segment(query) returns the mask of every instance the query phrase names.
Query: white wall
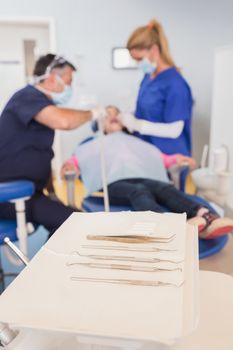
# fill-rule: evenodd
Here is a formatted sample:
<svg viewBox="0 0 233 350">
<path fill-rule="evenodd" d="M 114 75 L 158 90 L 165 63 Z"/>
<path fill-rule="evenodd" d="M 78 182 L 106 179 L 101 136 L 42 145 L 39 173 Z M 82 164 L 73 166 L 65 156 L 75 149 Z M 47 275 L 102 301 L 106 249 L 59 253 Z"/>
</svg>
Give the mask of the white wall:
<svg viewBox="0 0 233 350">
<path fill-rule="evenodd" d="M 128 36 L 135 27 L 145 23 L 154 16 L 161 21 L 165 28 L 176 63 L 181 67 L 184 75 L 188 80 L 192 88 L 195 101 L 194 118 L 194 154 L 199 155 L 203 144 L 208 141 L 209 133 L 213 71 L 214 47 L 233 44 L 233 0 L 188 0 L 59 0 L 42 0 L 38 1 L 24 0 L 8 0 L 1 3 L 1 16 L 38 16 L 47 17 L 54 16 L 56 23 L 58 52 L 81 63 L 82 72 L 77 77 L 77 83 L 76 90 L 79 95 L 89 95 L 100 104 L 116 104 L 123 108 L 128 108 L 132 103 L 128 100 L 134 100 L 140 78 L 140 73 L 136 71 L 112 71 L 110 60 L 110 51 L 113 46 L 120 46 L 125 44 Z M 64 156 L 69 153 L 76 138 L 76 131 L 68 135 L 63 136 L 63 145 L 66 149 Z M 77 105 L 80 101 L 76 100 Z"/>
<path fill-rule="evenodd" d="M 213 150 L 219 147 L 223 144 L 227 146 L 230 151 L 229 167 L 232 172 L 233 170 L 233 86 L 233 45 L 228 47 L 223 47 L 215 50 L 215 69 L 213 94 L 214 98 L 212 108 L 211 131 L 211 149 Z"/>
</svg>

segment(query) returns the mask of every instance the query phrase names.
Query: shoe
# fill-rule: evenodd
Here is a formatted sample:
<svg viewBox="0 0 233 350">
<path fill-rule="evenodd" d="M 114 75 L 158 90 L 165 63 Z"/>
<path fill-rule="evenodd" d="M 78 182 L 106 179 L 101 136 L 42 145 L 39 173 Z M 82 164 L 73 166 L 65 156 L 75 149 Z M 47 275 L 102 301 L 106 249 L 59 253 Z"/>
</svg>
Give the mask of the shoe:
<svg viewBox="0 0 233 350">
<path fill-rule="evenodd" d="M 186 221 L 188 222 L 188 223 L 192 225 L 198 226 L 198 233 L 201 233 L 206 227 L 206 221 L 203 217 L 199 216 L 196 216 Z"/>
<path fill-rule="evenodd" d="M 190 223 L 198 226 L 198 232 L 199 234 L 206 230 L 211 223 L 215 220 L 219 218 L 219 215 L 216 214 L 210 211 L 207 212 L 201 216 L 197 216 L 190 219 L 187 221 Z"/>
<path fill-rule="evenodd" d="M 223 218 L 217 217 L 210 222 L 204 230 L 200 232 L 199 236 L 201 237 L 199 238 L 210 239 L 211 239 L 219 237 L 228 233 L 233 232 L 233 220 L 229 218 Z"/>
</svg>

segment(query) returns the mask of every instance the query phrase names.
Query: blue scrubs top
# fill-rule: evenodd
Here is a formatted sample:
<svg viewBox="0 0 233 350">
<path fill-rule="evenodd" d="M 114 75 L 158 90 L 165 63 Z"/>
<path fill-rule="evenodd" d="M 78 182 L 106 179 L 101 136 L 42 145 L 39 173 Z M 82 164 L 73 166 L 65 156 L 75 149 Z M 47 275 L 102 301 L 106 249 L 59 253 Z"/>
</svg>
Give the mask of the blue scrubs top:
<svg viewBox="0 0 233 350">
<path fill-rule="evenodd" d="M 5 107 L 0 118 L 0 181 L 5 181 L 21 179 L 27 179 L 34 182 L 37 190 L 42 190 L 47 183 L 51 173 L 51 160 L 53 156 L 52 146 L 55 132 L 51 129 L 35 121 L 34 117 L 44 108 L 54 103 L 44 94 L 31 85 L 29 85 L 14 94 Z"/>
<path fill-rule="evenodd" d="M 140 87 L 135 114 L 138 119 L 144 119 L 148 121 L 162 123 L 170 123 L 180 120 L 184 120 L 184 128 L 181 135 L 176 139 L 147 136 L 136 133 L 136 135 L 142 139 L 155 145 L 164 153 L 169 154 L 181 153 L 185 155 L 191 155 L 191 124 L 192 106 L 193 102 L 190 87 L 178 71 L 173 67 L 158 74 L 155 78 L 151 79 L 148 74 L 145 75 Z"/>
</svg>

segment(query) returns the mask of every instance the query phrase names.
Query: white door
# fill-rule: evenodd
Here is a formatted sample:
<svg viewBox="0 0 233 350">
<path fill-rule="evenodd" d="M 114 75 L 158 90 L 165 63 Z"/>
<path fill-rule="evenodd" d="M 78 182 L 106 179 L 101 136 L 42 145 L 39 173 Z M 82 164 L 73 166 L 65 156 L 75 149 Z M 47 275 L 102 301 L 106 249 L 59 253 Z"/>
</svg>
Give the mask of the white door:
<svg viewBox="0 0 233 350">
<path fill-rule="evenodd" d="M 14 20 L 6 19 L 0 19 L 0 41 L 1 45 L 0 52 L 0 114 L 6 103 L 12 95 L 15 92 L 26 84 L 31 81 L 32 74 L 35 61 L 42 55 L 55 52 L 55 37 L 54 22 L 52 18 L 39 20 L 35 19 L 18 19 Z M 53 167 L 57 178 L 59 173 L 61 164 L 60 135 L 57 131 L 54 146 L 55 158 L 53 163 Z"/>
<path fill-rule="evenodd" d="M 0 20 L 0 40 L 1 44 L 0 55 L 0 112 L 1 112 L 5 104 L 11 95 L 17 90 L 23 87 L 30 79 L 35 61 L 38 57 L 51 51 L 50 32 L 49 23 L 16 22 Z"/>
</svg>

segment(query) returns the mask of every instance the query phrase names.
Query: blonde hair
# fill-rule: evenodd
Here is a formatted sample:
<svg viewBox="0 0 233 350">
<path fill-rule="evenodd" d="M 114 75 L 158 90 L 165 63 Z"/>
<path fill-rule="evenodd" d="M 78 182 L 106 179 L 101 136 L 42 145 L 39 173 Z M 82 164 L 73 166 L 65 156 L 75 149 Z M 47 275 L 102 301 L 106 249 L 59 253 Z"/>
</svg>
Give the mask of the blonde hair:
<svg viewBox="0 0 233 350">
<path fill-rule="evenodd" d="M 127 45 L 128 50 L 136 49 L 141 50 L 146 49 L 150 49 L 154 44 L 158 45 L 160 52 L 160 54 L 165 63 L 169 64 L 168 65 L 176 67 L 171 55 L 167 39 L 162 26 L 159 22 L 155 20 L 151 20 L 146 26 L 142 26 L 136 29 L 131 35 L 128 40 Z"/>
</svg>

